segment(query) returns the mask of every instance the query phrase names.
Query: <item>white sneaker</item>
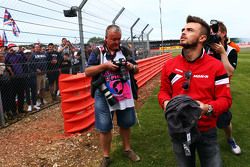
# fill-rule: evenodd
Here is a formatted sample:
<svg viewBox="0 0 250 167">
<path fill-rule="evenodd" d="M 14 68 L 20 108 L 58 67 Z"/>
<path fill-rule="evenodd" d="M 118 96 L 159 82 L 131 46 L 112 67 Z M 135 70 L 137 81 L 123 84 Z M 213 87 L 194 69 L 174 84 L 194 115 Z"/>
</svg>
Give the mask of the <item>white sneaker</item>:
<svg viewBox="0 0 250 167">
<path fill-rule="evenodd" d="M 32 111 L 32 106 L 30 105 L 28 105 L 28 107 L 27 111 L 30 112 Z"/>
<path fill-rule="evenodd" d="M 35 106 L 39 106 L 37 107 L 41 106 L 41 102 L 39 101 L 37 101 Z"/>
<path fill-rule="evenodd" d="M 36 105 L 32 106 L 37 110 L 40 110 L 41 109 L 39 105 L 38 104 L 37 102 Z"/>
<path fill-rule="evenodd" d="M 229 139 L 228 138 L 228 143 L 230 146 L 233 153 L 237 155 L 241 154 L 241 148 L 238 146 L 233 138 Z"/>
<path fill-rule="evenodd" d="M 37 110 L 40 110 L 40 107 L 37 105 L 32 106 Z"/>
</svg>

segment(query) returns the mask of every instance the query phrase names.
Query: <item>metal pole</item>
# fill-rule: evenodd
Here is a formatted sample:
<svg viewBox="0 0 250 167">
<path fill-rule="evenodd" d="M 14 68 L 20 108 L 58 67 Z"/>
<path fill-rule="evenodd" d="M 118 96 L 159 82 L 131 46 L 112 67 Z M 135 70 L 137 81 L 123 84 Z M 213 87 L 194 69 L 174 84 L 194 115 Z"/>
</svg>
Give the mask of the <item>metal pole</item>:
<svg viewBox="0 0 250 167">
<path fill-rule="evenodd" d="M 115 22 L 122 13 L 123 12 L 125 8 L 123 6 L 122 8 L 118 13 L 114 19 L 113 18 L 112 24 L 115 24 Z"/>
<path fill-rule="evenodd" d="M 148 53 L 150 53 L 150 49 L 149 40 L 149 34 L 153 31 L 153 27 L 147 34 L 147 47 Z"/>
<path fill-rule="evenodd" d="M 84 40 L 82 21 L 82 13 L 81 11 L 84 5 L 86 4 L 87 0 L 83 0 L 79 6 L 78 11 L 78 19 L 79 27 L 80 43 L 81 52 L 82 66 L 82 72 L 84 72 L 85 66 L 86 62 L 85 64 L 86 59 L 85 55 Z"/>
<path fill-rule="evenodd" d="M 85 4 L 86 4 L 87 0 L 83 0 L 79 6 L 79 9 L 82 9 Z"/>
<path fill-rule="evenodd" d="M 138 38 L 138 42 L 140 43 L 140 39 L 142 35 L 142 33 Z"/>
<path fill-rule="evenodd" d="M 160 19 L 161 33 L 161 38 L 162 52 L 161 51 L 162 55 L 164 53 L 163 40 L 163 35 L 162 22 L 162 15 L 161 4 L 161 0 L 159 0 L 159 7 L 160 15 Z"/>
<path fill-rule="evenodd" d="M 137 19 L 133 24 L 130 29 L 131 33 L 131 41 L 132 47 L 134 47 L 133 36 L 133 28 L 137 23 L 140 19 L 141 18 L 137 18 Z"/>
<path fill-rule="evenodd" d="M 143 41 L 143 36 L 144 32 L 149 25 L 148 23 L 141 32 L 142 38 L 142 43 Z"/>
</svg>

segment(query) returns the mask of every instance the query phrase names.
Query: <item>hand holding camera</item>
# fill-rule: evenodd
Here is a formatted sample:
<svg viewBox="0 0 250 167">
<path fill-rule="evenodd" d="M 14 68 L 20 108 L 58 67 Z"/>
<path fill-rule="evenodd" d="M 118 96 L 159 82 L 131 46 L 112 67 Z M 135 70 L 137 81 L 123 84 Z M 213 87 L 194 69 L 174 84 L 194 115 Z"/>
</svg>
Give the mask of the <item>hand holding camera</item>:
<svg viewBox="0 0 250 167">
<path fill-rule="evenodd" d="M 210 46 L 214 52 L 215 51 L 217 54 L 221 54 L 220 55 L 224 53 L 226 54 L 226 52 L 223 45 L 221 43 L 217 44 L 219 43 L 213 43 L 211 44 L 210 45 Z"/>
<path fill-rule="evenodd" d="M 119 68 L 120 67 L 116 65 L 111 61 L 109 61 L 105 63 L 105 68 L 106 70 L 117 71 Z"/>
<path fill-rule="evenodd" d="M 112 60 L 112 63 L 117 66 L 119 67 L 119 72 L 121 76 L 121 80 L 124 82 L 126 82 L 129 78 L 128 73 L 126 69 L 127 65 L 127 63 L 126 59 L 122 58 L 117 59 L 119 60 Z"/>
</svg>

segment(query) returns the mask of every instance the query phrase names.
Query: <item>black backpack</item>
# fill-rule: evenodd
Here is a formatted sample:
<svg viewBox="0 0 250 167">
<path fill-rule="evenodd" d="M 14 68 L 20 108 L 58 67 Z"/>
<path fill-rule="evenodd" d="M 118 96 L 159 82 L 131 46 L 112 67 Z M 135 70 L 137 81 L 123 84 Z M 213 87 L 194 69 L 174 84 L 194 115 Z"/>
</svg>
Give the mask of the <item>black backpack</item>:
<svg viewBox="0 0 250 167">
<path fill-rule="evenodd" d="M 136 101 L 138 98 L 138 88 L 137 81 L 134 76 L 134 71 L 132 70 L 133 71 L 129 71 L 130 78 L 132 91 L 133 97 Z M 123 55 L 125 56 L 126 60 L 130 62 L 131 63 L 136 65 L 137 63 L 133 60 L 132 56 L 132 52 L 127 48 L 123 46 L 120 47 Z M 95 98 L 94 97 L 94 96 L 96 89 L 93 85 L 92 83 L 98 79 L 99 77 L 99 75 L 95 76 L 93 76 L 91 82 L 91 97 Z M 97 55 L 98 55 L 97 58 L 98 62 L 100 62 L 100 50 L 101 49 L 97 48 L 96 49 L 92 51 Z M 105 52 L 105 50 L 103 50 L 103 55 Z"/>
</svg>

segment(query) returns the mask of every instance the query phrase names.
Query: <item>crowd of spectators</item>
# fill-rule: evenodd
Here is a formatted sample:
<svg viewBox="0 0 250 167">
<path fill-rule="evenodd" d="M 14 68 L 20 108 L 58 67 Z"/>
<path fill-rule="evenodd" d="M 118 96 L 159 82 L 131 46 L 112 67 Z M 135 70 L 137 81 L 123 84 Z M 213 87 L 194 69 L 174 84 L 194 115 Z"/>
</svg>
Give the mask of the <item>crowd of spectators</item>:
<svg viewBox="0 0 250 167">
<path fill-rule="evenodd" d="M 60 94 L 58 86 L 58 79 L 60 74 L 75 74 L 83 71 L 82 65 L 81 50 L 77 47 L 71 44 L 71 42 L 65 38 L 62 38 L 61 44 L 58 46 L 50 42 L 47 46 L 37 43 L 31 46 L 18 46 L 15 44 L 9 44 L 5 47 L 0 47 L 0 127 L 3 127 L 20 119 L 28 113 L 35 111 L 39 111 L 42 107 L 47 105 L 47 104 L 56 102 L 61 99 L 59 97 Z M 85 51 L 85 55 L 89 53 L 89 51 Z"/>
</svg>

